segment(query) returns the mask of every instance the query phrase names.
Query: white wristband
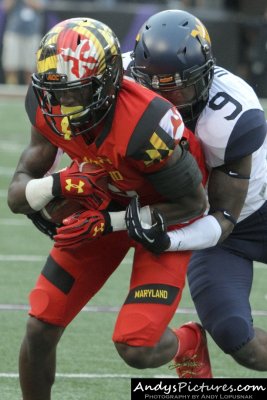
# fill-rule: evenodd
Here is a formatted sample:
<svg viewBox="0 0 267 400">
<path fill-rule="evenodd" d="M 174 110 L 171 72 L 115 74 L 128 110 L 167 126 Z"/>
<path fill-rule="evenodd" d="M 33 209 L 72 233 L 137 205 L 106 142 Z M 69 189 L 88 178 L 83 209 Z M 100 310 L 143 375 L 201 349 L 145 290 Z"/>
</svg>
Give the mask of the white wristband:
<svg viewBox="0 0 267 400">
<path fill-rule="evenodd" d="M 28 202 L 31 208 L 36 211 L 40 210 L 48 204 L 54 197 L 52 194 L 53 176 L 48 176 L 43 178 L 37 179 L 33 179 L 28 182 L 25 189 L 25 195 Z"/>
<path fill-rule="evenodd" d="M 170 247 L 165 251 L 175 251 L 196 250 L 208 248 L 216 245 L 221 237 L 222 230 L 220 225 L 214 216 L 209 215 L 202 218 L 183 228 L 175 230 L 168 232 L 168 236 L 170 237 L 171 243 Z"/>
<path fill-rule="evenodd" d="M 111 225 L 113 229 L 113 231 L 117 231 L 126 230 L 125 217 L 125 211 L 121 211 L 119 212 L 109 212 L 110 217 L 111 221 Z M 140 218 L 142 225 L 147 224 L 151 226 L 152 222 L 151 211 L 150 213 L 150 208 L 149 206 L 145 206 L 140 209 Z"/>
</svg>

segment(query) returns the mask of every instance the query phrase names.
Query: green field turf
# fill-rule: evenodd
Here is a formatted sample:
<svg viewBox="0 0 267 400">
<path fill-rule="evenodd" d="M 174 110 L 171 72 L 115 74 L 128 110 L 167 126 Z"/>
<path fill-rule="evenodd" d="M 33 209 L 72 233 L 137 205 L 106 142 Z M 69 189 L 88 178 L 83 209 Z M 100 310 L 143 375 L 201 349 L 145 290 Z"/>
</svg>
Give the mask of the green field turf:
<svg viewBox="0 0 267 400">
<path fill-rule="evenodd" d="M 1 233 L 0 250 L 0 391 L 0 400 L 21 400 L 18 379 L 17 358 L 27 319 L 27 297 L 42 267 L 52 242 L 33 227 L 30 221 L 25 216 L 12 214 L 6 204 L 7 187 L 21 152 L 29 138 L 29 123 L 25 114 L 22 99 L 11 100 L 0 98 L 0 229 Z M 138 371 L 125 365 L 115 351 L 111 338 L 117 312 L 127 293 L 131 266 L 131 253 L 129 253 L 122 264 L 102 289 L 67 329 L 59 345 L 58 354 L 57 380 L 53 390 L 53 400 L 130 400 L 130 377 L 176 376 L 166 366 L 153 370 Z M 255 324 L 267 330 L 267 267 L 256 262 L 251 301 L 254 312 Z M 208 337 L 214 375 L 216 377 L 257 378 L 267 378 L 267 373 L 259 373 L 244 369 L 236 364 L 219 350 L 213 342 Z M 179 309 L 172 322 L 171 326 L 177 326 L 192 319 L 197 320 L 193 306 L 186 287 Z"/>
</svg>

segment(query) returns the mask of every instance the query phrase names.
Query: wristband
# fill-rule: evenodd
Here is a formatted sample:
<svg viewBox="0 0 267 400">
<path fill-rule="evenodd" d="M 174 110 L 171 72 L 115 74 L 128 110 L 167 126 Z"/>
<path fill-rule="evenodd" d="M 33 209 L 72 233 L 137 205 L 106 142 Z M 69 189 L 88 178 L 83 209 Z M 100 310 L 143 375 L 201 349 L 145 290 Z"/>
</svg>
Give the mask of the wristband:
<svg viewBox="0 0 267 400">
<path fill-rule="evenodd" d="M 36 211 L 39 211 L 49 203 L 54 197 L 52 194 L 53 178 L 52 176 L 48 176 L 43 178 L 37 179 L 33 179 L 28 182 L 25 189 L 25 195 L 28 202 L 31 208 Z"/>
<path fill-rule="evenodd" d="M 175 230 L 168 232 L 169 237 L 171 242 L 170 247 L 165 251 L 175 251 L 198 250 L 203 249 L 215 246 L 218 242 L 220 238 L 222 233 L 222 229 L 215 217 L 209 215 L 202 218 L 183 228 Z"/>
</svg>

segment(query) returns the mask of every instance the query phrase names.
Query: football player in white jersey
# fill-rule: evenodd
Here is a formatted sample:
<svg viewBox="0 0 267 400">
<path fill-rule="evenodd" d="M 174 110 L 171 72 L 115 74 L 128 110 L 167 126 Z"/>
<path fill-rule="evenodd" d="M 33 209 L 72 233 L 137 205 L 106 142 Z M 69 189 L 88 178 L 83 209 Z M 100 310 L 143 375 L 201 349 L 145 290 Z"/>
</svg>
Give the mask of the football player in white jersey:
<svg viewBox="0 0 267 400">
<path fill-rule="evenodd" d="M 207 164 L 210 170 L 208 193 L 210 208 L 206 216 L 190 225 L 170 233 L 171 242 L 170 251 L 194 250 L 188 269 L 188 280 L 192 297 L 201 322 L 219 347 L 241 365 L 247 368 L 259 371 L 267 371 L 267 332 L 253 326 L 249 297 L 253 278 L 253 261 L 267 263 L 267 210 L 266 119 L 260 103 L 253 89 L 243 80 L 215 64 L 208 32 L 200 20 L 188 12 L 177 10 L 168 10 L 157 13 L 145 22 L 138 34 L 133 52 L 124 54 L 124 67 L 127 73 L 143 85 L 159 93 L 177 106 L 187 126 L 191 128 L 202 143 Z"/>
</svg>

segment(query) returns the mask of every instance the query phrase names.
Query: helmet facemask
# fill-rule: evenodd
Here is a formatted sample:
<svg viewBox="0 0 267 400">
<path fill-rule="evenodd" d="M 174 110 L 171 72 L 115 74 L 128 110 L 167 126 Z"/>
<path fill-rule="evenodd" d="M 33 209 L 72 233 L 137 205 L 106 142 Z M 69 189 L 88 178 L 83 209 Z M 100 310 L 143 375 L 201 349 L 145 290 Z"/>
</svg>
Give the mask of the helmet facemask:
<svg viewBox="0 0 267 400">
<path fill-rule="evenodd" d="M 183 117 L 184 122 L 192 121 L 199 116 L 208 101 L 209 91 L 212 81 L 214 73 L 213 67 L 215 62 L 209 61 L 203 66 L 195 69 L 183 71 L 183 76 L 181 77 L 179 73 L 171 74 L 151 75 L 145 73 L 146 67 L 134 66 L 131 67 L 131 72 L 137 82 L 150 89 L 158 93 L 175 105 Z"/>
<path fill-rule="evenodd" d="M 120 52 L 116 37 L 105 25 L 94 20 L 86 19 L 71 19 L 63 22 L 63 31 L 56 35 L 56 42 L 51 45 L 51 36 L 46 35 L 40 45 L 38 64 L 42 66 L 43 61 L 48 60 L 43 71 L 36 73 L 32 75 L 32 85 L 42 111 L 47 122 L 55 133 L 68 139 L 71 137 L 86 133 L 98 125 L 106 117 L 115 101 L 122 77 L 122 69 Z M 105 45 L 105 49 L 100 47 L 100 43 Z M 101 36 L 105 26 L 105 35 Z M 82 29 L 79 35 L 80 24 Z M 63 34 L 63 39 L 59 36 Z M 64 45 L 60 44 L 63 40 Z"/>
</svg>

